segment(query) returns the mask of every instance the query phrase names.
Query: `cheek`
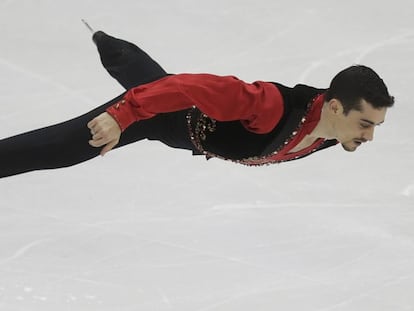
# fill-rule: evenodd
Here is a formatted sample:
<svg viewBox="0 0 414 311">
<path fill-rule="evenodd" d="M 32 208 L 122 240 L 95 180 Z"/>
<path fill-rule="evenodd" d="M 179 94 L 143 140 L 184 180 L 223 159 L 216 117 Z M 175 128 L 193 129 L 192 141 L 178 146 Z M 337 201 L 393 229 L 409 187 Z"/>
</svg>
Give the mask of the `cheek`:
<svg viewBox="0 0 414 311">
<path fill-rule="evenodd" d="M 345 136 L 349 135 L 350 129 L 349 122 L 346 122 L 346 120 L 340 120 L 342 121 L 338 123 L 337 128 L 339 135 Z"/>
<path fill-rule="evenodd" d="M 358 126 L 348 120 L 343 120 L 343 122 L 340 122 L 337 127 L 338 132 L 337 130 L 339 140 L 345 141 L 350 140 L 357 138 L 361 136 L 360 130 Z"/>
</svg>

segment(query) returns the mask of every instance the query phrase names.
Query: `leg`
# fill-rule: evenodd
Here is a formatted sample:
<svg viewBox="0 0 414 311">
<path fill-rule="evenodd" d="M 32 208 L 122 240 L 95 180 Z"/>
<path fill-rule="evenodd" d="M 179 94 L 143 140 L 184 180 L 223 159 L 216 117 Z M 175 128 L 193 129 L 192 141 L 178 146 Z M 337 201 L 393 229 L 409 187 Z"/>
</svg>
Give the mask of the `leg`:
<svg viewBox="0 0 414 311">
<path fill-rule="evenodd" d="M 93 118 L 106 110 L 106 108 L 118 101 L 123 95 L 113 100 L 81 116 L 68 121 L 8 138 L 0 140 L 0 178 L 36 170 L 63 168 L 84 162 L 99 155 L 101 148 L 91 147 L 88 142 L 92 137 L 86 125 Z M 193 148 L 186 129 L 186 110 L 173 113 L 157 115 L 153 118 L 135 123 L 128 128 L 122 135 L 119 143 L 116 148 L 144 139 L 158 140 L 172 147 L 192 150 Z"/>
<path fill-rule="evenodd" d="M 0 140 L 0 178 L 35 170 L 59 168 L 70 166 L 86 161 L 99 155 L 100 149 L 89 146 L 90 132 L 86 125 L 92 119 L 106 110 L 106 108 L 118 101 L 124 94 L 90 112 L 79 117 L 59 124 Z M 94 36 L 94 40 L 97 44 L 103 64 L 112 76 L 116 79 L 127 89 L 140 84 L 150 82 L 166 75 L 165 71 L 143 51 L 131 43 L 111 37 L 101 32 L 97 32 Z M 151 119 L 139 122 L 130 126 L 122 135 L 118 147 L 144 139 L 159 140 L 172 147 L 192 150 L 193 146 L 188 137 L 186 128 L 185 111 L 175 113 L 159 115 Z"/>
<path fill-rule="evenodd" d="M 141 49 L 132 43 L 112 37 L 101 31 L 99 31 L 93 34 L 93 39 L 97 46 L 100 56 L 102 64 L 112 77 L 114 78 L 127 90 L 138 85 L 147 83 L 163 77 L 167 75 L 166 71 L 146 53 Z"/>
<path fill-rule="evenodd" d="M 117 100 L 118 98 L 86 114 L 68 121 L 1 140 L 0 145 L 0 177 L 4 177 L 35 170 L 48 169 L 64 167 L 79 163 L 95 157 L 99 154 L 99 150 L 88 145 L 90 137 L 89 129 L 85 126 L 89 121 L 100 113 L 105 111 L 106 107 Z"/>
</svg>

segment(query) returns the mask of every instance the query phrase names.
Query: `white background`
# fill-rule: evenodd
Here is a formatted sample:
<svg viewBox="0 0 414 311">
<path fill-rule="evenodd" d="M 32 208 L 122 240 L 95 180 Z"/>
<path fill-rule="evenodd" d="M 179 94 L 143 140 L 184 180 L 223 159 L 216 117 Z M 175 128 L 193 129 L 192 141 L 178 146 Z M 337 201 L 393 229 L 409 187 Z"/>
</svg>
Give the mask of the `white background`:
<svg viewBox="0 0 414 311">
<path fill-rule="evenodd" d="M 249 82 L 256 80 L 276 81 L 292 86 L 299 82 L 326 88 L 334 74 L 352 64 L 361 63 L 372 67 L 383 77 L 396 100 L 383 125 L 377 129 L 374 142 L 363 145 L 356 153 L 347 153 L 339 146 L 291 163 L 255 168 L 245 167 L 223 161 L 192 157 L 190 152 L 170 149 L 157 142 L 139 142 L 73 168 L 29 173 L 0 180 L 0 310 L 110 310 L 245 311 L 296 310 L 300 311 L 387 310 L 397 311 L 414 310 L 414 164 L 412 83 L 414 79 L 414 5 L 412 1 L 337 1 L 215 0 L 203 1 L 179 0 L 101 1 L 0 0 L 0 137 L 5 137 L 65 120 L 86 112 L 118 95 L 123 90 L 102 68 L 89 32 L 80 21 L 84 17 L 95 28 L 140 45 L 169 72 L 204 72 L 235 75 Z"/>
</svg>

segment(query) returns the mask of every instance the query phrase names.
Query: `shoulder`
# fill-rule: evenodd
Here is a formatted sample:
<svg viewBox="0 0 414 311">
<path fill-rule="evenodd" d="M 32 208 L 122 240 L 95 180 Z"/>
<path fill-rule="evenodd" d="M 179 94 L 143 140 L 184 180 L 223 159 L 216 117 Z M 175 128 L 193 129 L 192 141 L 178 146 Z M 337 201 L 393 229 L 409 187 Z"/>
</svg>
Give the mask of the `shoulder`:
<svg viewBox="0 0 414 311">
<path fill-rule="evenodd" d="M 326 92 L 328 90 L 325 88 L 319 88 L 303 84 L 297 84 L 293 89 L 298 91 L 307 92 L 312 92 L 316 94 L 321 94 Z"/>
</svg>

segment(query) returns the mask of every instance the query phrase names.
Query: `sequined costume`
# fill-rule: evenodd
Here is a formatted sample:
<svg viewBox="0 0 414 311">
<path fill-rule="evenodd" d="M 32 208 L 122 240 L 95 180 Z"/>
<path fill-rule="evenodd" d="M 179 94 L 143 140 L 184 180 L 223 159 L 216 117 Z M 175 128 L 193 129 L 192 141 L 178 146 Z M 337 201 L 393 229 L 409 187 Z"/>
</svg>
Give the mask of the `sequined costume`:
<svg viewBox="0 0 414 311">
<path fill-rule="evenodd" d="M 258 81 L 251 83 L 246 83 L 232 76 L 220 77 L 208 74 L 189 74 L 167 75 L 150 83 L 133 87 L 134 74 L 140 70 L 130 65 L 126 68 L 118 68 L 116 72 L 129 73 L 126 78 L 108 70 L 114 78 L 127 88 L 131 87 L 121 100 L 107 110 L 117 121 L 123 131 L 132 124 L 161 114 L 188 109 L 187 116 L 188 134 L 193 145 L 187 149 L 193 149 L 193 154 L 202 154 L 209 158 L 216 157 L 248 165 L 259 165 L 282 162 L 301 158 L 321 149 L 337 144 L 336 140 L 317 139 L 312 145 L 297 152 L 290 152 L 306 135 L 312 132 L 319 120 L 323 102 L 325 89 L 319 89 L 304 85 L 300 85 L 290 88 L 278 83 Z M 107 50 L 100 48 L 98 39 L 98 46 L 104 66 L 108 63 L 116 63 L 118 67 L 122 62 L 111 60 L 112 56 L 107 54 Z M 104 40 L 108 40 L 104 34 L 98 34 Z M 135 64 L 142 63 L 136 60 Z"/>
</svg>

